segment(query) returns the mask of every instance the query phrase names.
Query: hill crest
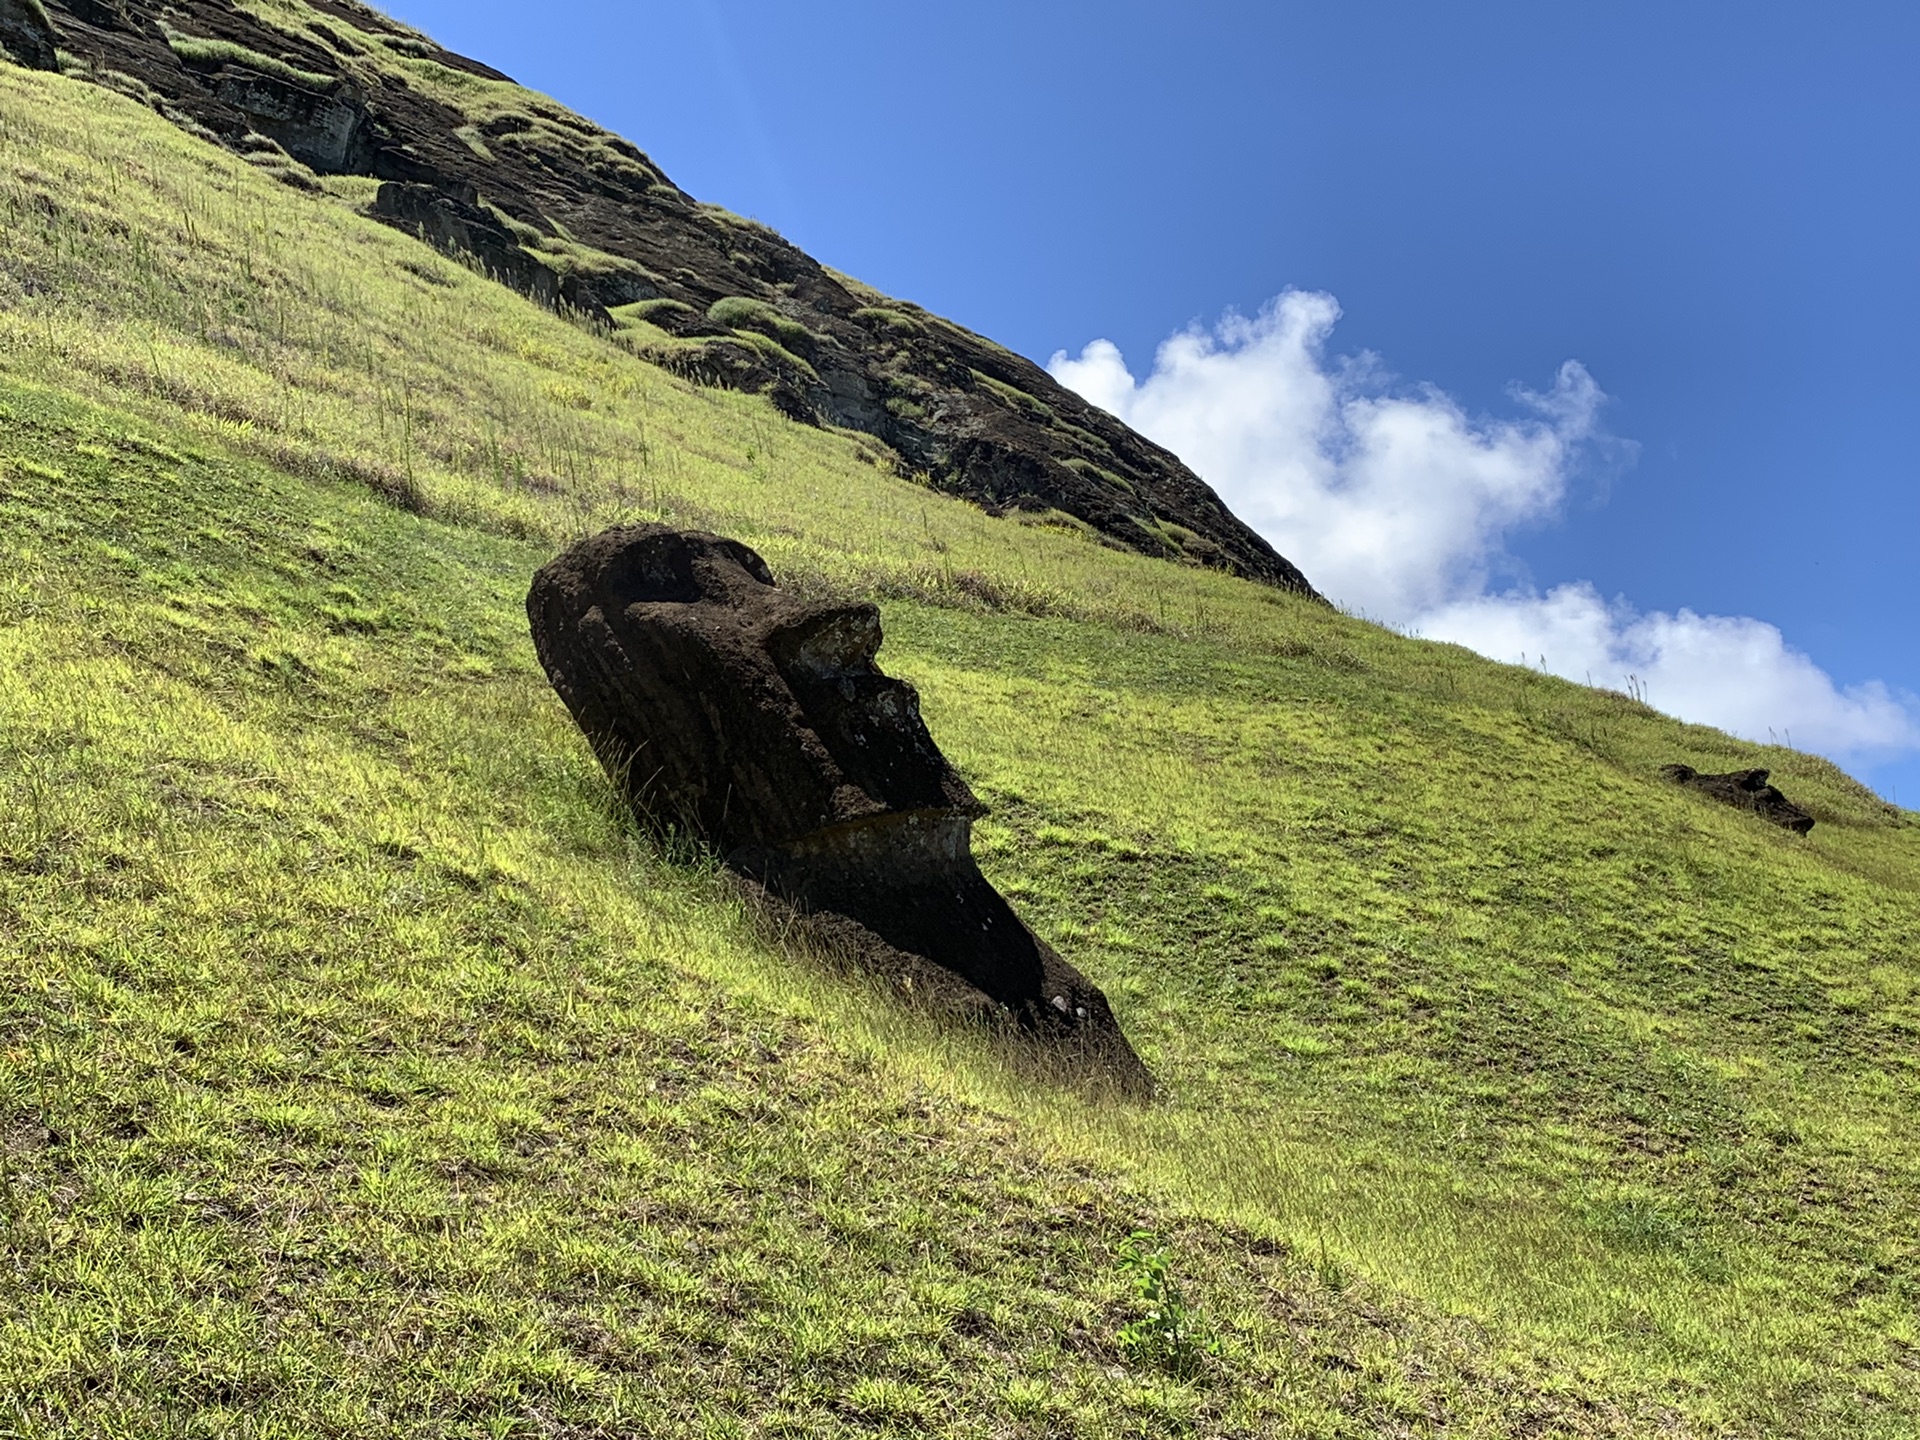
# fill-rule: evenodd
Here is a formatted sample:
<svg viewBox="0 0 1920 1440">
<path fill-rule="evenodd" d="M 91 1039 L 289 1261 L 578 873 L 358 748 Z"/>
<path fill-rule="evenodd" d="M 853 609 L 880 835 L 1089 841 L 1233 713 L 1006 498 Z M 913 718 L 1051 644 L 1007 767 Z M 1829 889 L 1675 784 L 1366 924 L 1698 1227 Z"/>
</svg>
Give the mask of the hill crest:
<svg viewBox="0 0 1920 1440">
<path fill-rule="evenodd" d="M 897 469 L 996 512 L 1023 511 L 1125 549 L 1229 572 L 1310 595 L 1308 578 L 1234 514 L 1176 457 L 1063 387 L 1032 362 L 914 305 L 890 298 L 824 266 L 764 226 L 688 197 L 637 147 L 354 0 L 322 0 L 305 8 L 191 0 L 159 6 L 116 0 L 57 0 L 47 14 L 65 72 L 135 96 L 176 122 L 303 187 L 320 175 L 361 175 L 382 181 L 368 213 L 477 264 L 515 289 L 616 332 L 631 349 L 692 381 L 765 394 L 791 419 L 857 431 L 886 445 Z M 47 55 L 46 46 L 14 42 L 18 59 Z"/>
</svg>

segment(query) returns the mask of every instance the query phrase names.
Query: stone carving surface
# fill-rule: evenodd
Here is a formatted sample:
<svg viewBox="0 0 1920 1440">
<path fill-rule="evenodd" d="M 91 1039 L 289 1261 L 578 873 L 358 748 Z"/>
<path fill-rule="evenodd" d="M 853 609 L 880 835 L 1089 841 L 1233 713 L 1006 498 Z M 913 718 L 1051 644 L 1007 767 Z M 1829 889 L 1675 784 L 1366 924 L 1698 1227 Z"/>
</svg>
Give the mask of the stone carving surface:
<svg viewBox="0 0 1920 1440">
<path fill-rule="evenodd" d="M 911 685 L 883 673 L 874 661 L 882 639 L 878 611 L 870 604 L 822 604 L 779 588 L 761 557 L 745 545 L 713 535 L 640 524 L 616 528 L 572 547 L 536 574 L 528 599 L 531 628 L 544 670 L 638 817 L 658 831 L 697 839 L 770 894 L 821 920 L 858 960 L 951 1007 L 1006 1017 L 1086 1069 L 1138 1094 L 1152 1084 L 1101 993 L 1028 928 L 980 872 L 970 852 L 970 824 L 984 809 L 933 742 Z"/>
<path fill-rule="evenodd" d="M 1661 773 L 1670 780 L 1699 790 L 1724 803 L 1751 810 L 1775 824 L 1801 835 L 1808 834 L 1815 824 L 1813 817 L 1788 800 L 1781 791 L 1768 783 L 1769 771 L 1757 769 L 1719 774 L 1702 774 L 1681 763 L 1664 766 Z"/>
</svg>

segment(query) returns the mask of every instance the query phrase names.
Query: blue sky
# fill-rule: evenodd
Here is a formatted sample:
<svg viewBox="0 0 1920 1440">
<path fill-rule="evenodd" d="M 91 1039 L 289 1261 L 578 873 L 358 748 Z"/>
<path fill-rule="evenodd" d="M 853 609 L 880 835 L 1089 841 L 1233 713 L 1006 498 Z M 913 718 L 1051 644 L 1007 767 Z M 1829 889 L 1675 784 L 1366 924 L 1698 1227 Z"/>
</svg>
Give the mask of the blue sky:
<svg viewBox="0 0 1920 1440">
<path fill-rule="evenodd" d="M 1616 685 L 1632 669 L 1661 708 L 1829 752 L 1910 807 L 1920 805 L 1920 452 L 1912 435 L 1920 408 L 1920 7 L 1890 5 L 1381 3 L 916 5 L 841 3 L 400 0 L 393 13 L 635 140 L 686 190 L 772 224 L 823 261 L 950 316 L 1040 361 L 1182 453 L 1342 602 L 1403 626 Z"/>
</svg>

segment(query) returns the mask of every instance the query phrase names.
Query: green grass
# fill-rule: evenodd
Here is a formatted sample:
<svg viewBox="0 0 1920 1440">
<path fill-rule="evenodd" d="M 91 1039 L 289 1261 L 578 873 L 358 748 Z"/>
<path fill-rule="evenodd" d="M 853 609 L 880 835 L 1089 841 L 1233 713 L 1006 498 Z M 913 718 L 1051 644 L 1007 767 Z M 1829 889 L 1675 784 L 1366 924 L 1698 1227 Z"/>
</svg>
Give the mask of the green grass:
<svg viewBox="0 0 1920 1440">
<path fill-rule="evenodd" d="M 900 310 L 881 306 L 866 306 L 855 310 L 852 315 L 855 320 L 882 326 L 908 337 L 924 334 L 925 326 L 915 317 Z"/>
<path fill-rule="evenodd" d="M 695 314 L 694 307 L 685 302 L 666 297 L 635 302 L 614 308 L 611 312 L 617 324 L 628 325 L 639 321 L 663 329 L 665 324 L 659 317 Z"/>
<path fill-rule="evenodd" d="M 663 860 L 613 817 L 604 784 L 539 677 L 520 633 L 519 584 L 543 550 L 406 515 L 352 485 L 307 481 L 179 442 L 135 419 L 10 385 L 4 393 L 6 591 L 0 607 L 0 695 L 6 708 L 0 906 L 19 919 L 0 944 L 9 1301 L 0 1332 L 1 1411 L 20 1435 L 535 1433 L 541 1426 L 677 1434 L 904 1432 L 1156 1435 L 1166 1428 L 1365 1434 L 1399 1416 L 1454 1413 L 1501 1435 L 1532 1413 L 1577 1412 L 1473 1334 L 1239 1227 L 1206 1223 L 1003 1115 L 1013 1079 L 969 1047 L 771 946 L 715 875 Z M 1131 1364 L 1119 1336 L 1141 1313 L 1115 1247 L 1142 1225 L 1165 1237 L 1222 1351 L 1196 1374 Z"/>
<path fill-rule="evenodd" d="M 709 306 L 708 317 L 713 323 L 751 335 L 756 334 L 774 341 L 788 351 L 806 353 L 819 343 L 819 337 L 801 323 L 785 315 L 766 302 L 747 296 L 727 296 Z"/>
<path fill-rule="evenodd" d="M 1041 401 L 1015 386 L 1008 384 L 978 370 L 971 371 L 974 380 L 1014 409 L 1025 412 L 1036 419 L 1051 422 L 1055 417 L 1055 412 Z"/>
<path fill-rule="evenodd" d="M 304 69 L 230 41 L 171 34 L 168 39 L 171 49 L 185 64 L 210 68 L 229 64 L 247 67 L 267 76 L 310 89 L 327 91 L 336 83 L 337 77 Z"/>
<path fill-rule="evenodd" d="M 297 195 L 108 92 L 0 70 L 0 1079 L 0 1427 L 21 1435 L 1624 1435 L 1909 1436 L 1920 1423 L 1914 1305 L 1920 830 L 1822 761 L 1678 724 L 1629 700 L 1399 636 L 1292 597 L 984 514 L 876 470 L 852 437 L 788 424 L 760 399 L 694 389 L 354 213 L 364 187 Z M 712 870 L 659 855 L 625 825 L 532 657 L 519 607 L 530 572 L 565 539 L 627 517 L 703 524 L 756 544 L 789 584 L 883 601 L 889 668 L 920 686 L 933 732 L 995 812 L 978 831 L 983 864 L 1039 929 L 1102 985 L 1167 1092 L 1151 1109 L 1098 1108 L 816 966 L 765 929 Z M 1659 782 L 1663 762 L 1765 765 L 1820 824 L 1805 841 Z M 1196 1347 L 1157 1363 L 1139 1256 L 1162 1254 Z"/>
</svg>

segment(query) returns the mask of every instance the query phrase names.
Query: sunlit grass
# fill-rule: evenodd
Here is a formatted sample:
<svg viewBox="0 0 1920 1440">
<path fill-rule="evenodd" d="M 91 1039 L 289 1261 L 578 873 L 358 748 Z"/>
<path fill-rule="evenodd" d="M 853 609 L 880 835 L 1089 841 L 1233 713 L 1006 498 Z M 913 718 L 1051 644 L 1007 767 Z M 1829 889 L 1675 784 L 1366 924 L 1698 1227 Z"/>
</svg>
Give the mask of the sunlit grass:
<svg viewBox="0 0 1920 1440">
<path fill-rule="evenodd" d="M 1311 603 L 984 514 L 891 475 L 861 438 L 789 425 L 760 400 L 692 388 L 352 212 L 353 186 L 304 196 L 98 89 L 0 68 L 0 917 L 7 1307 L 0 1311 L 0 1413 L 21 1434 L 840 1433 L 1657 1433 L 1907 1435 L 1916 1422 L 1914 1133 L 1920 849 L 1913 824 L 1816 758 L 1744 745 L 1617 697 L 1394 635 Z M 1098 1105 L 816 966 L 769 936 L 711 868 L 668 861 L 630 834 L 532 660 L 519 607 L 530 571 L 566 537 L 639 515 L 719 527 L 754 543 L 791 582 L 882 599 L 889 668 L 920 686 L 935 734 L 996 813 L 979 828 L 982 863 L 1036 925 L 1105 987 L 1166 1091 L 1150 1109 Z M 1112 1248 L 1139 1225 L 1164 1233 L 1222 1356 L 1195 1379 L 1137 1371 L 1114 1344 L 1129 1293 Z M 1663 762 L 1764 763 L 1820 823 L 1804 841 L 1658 783 Z"/>
</svg>

